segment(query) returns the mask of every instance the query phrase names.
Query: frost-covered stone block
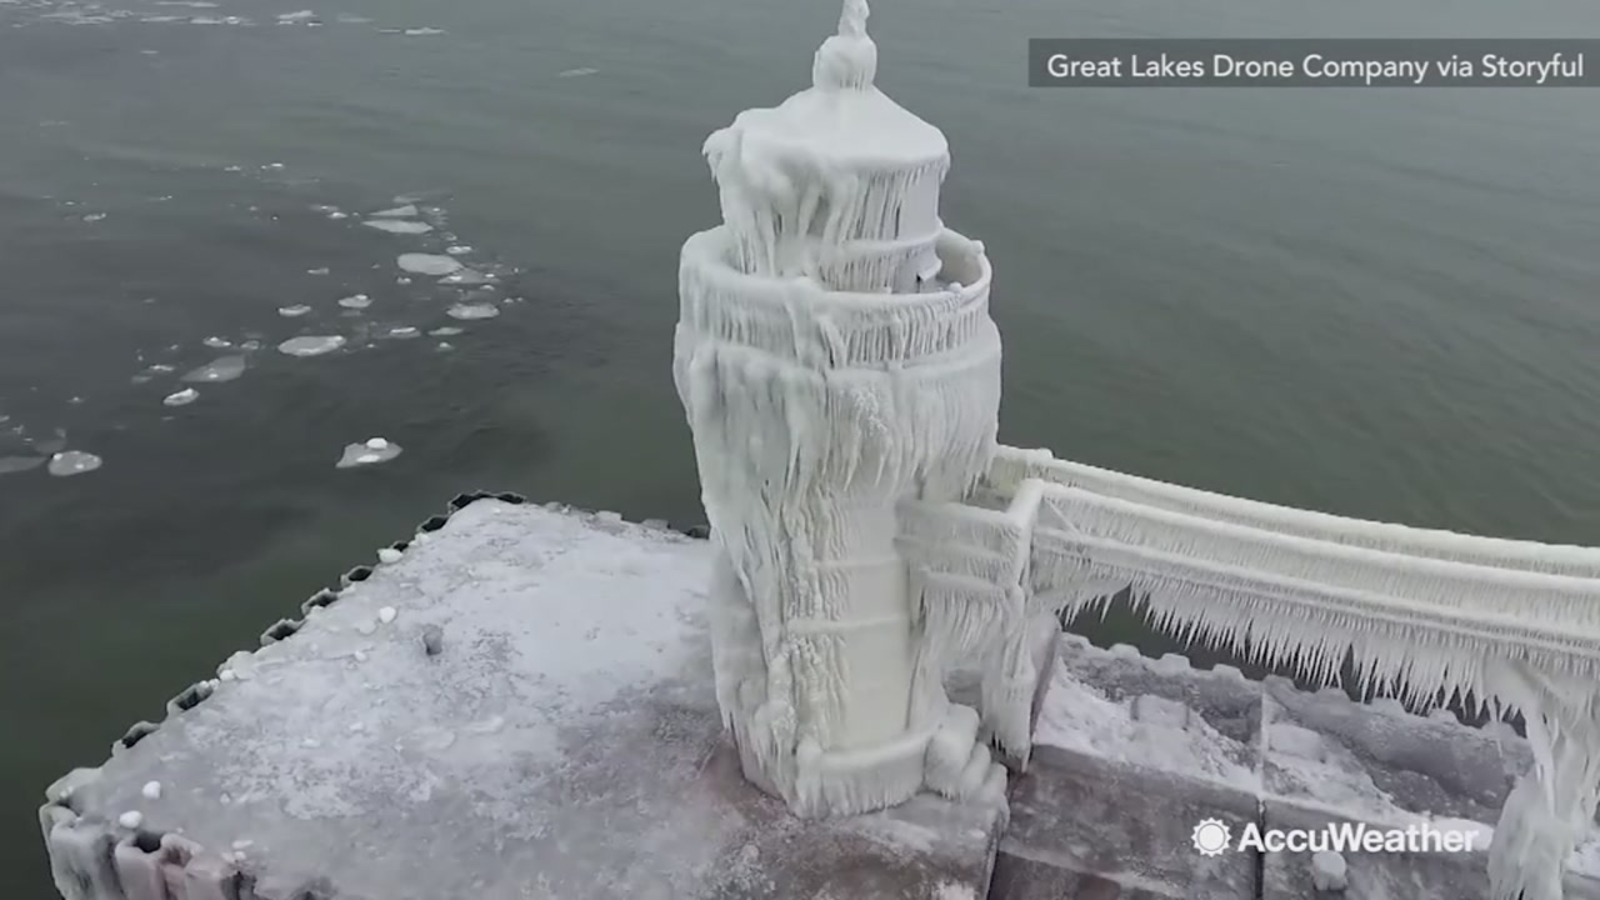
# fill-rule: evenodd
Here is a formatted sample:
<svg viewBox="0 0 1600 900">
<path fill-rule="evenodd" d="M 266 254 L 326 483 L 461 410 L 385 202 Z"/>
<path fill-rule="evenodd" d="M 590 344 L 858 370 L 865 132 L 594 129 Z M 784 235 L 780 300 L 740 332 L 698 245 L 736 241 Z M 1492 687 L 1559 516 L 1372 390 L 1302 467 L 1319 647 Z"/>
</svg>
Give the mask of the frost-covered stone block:
<svg viewBox="0 0 1600 900">
<path fill-rule="evenodd" d="M 1209 777 L 1248 786 L 1258 783 L 1254 776 L 1260 752 L 1262 685 L 1211 671 L 1165 666 L 1142 656 L 1120 656 L 1071 639 L 1062 641 L 1036 726 L 1035 742 L 1054 743 L 1076 749 L 1089 749 L 1175 772 L 1200 764 Z M 1142 721 L 1134 707 L 1136 703 L 1151 710 Z M 1164 703 L 1168 714 L 1164 719 L 1153 711 Z M 1186 709 L 1180 722 L 1173 703 Z"/>
<path fill-rule="evenodd" d="M 1322 736 L 1312 730 L 1290 723 L 1273 723 L 1267 730 L 1269 748 L 1271 752 L 1314 762 L 1324 762 L 1327 755 Z"/>
<path fill-rule="evenodd" d="M 1192 827 L 1205 818 L 1220 819 L 1237 833 L 1256 817 L 1257 801 L 1253 792 L 1056 747 L 1037 746 L 1029 773 L 1016 781 L 1011 798 L 1011 821 L 996 862 L 995 883 L 1000 897 L 1025 899 L 1080 896 L 1188 898 L 1192 900 L 1243 900 L 1257 896 L 1255 862 L 1251 854 L 1232 853 L 1209 858 L 1194 852 Z M 1083 893 L 1049 893 L 1070 888 Z"/>
<path fill-rule="evenodd" d="M 122 895 L 113 857 L 116 840 L 103 820 L 82 818 L 55 825 L 50 832 L 47 846 L 50 854 L 57 887 L 65 900 L 120 900 Z"/>
<path fill-rule="evenodd" d="M 1261 900 L 1299 900 L 1343 897 L 1352 900 L 1489 900 L 1486 851 L 1462 853 L 1344 852 L 1346 888 L 1340 893 L 1317 890 L 1318 870 L 1311 852 L 1270 852 L 1263 855 Z M 1357 819 L 1268 799 L 1264 807 L 1263 829 L 1289 829 L 1321 830 L 1338 823 L 1356 824 Z"/>
<path fill-rule="evenodd" d="M 1417 716 L 1385 714 L 1335 693 L 1298 691 L 1284 682 L 1267 685 L 1268 732 L 1272 735 L 1263 770 L 1267 794 L 1298 804 L 1336 809 L 1369 822 L 1404 821 L 1417 815 L 1495 823 L 1515 777 L 1532 763 L 1526 744 L 1518 740 L 1497 743 L 1489 732 L 1438 719 Z M 1306 731 L 1315 735 L 1321 752 L 1307 753 Z M 1280 743 L 1279 734 L 1287 735 L 1287 744 Z"/>
<path fill-rule="evenodd" d="M 1003 850 L 998 857 L 987 900 L 1103 900 L 1186 900 L 1186 893 L 1153 890 L 1124 884 L 1096 875 L 1067 869 L 1012 854 Z"/>
<path fill-rule="evenodd" d="M 167 880 L 163 868 L 163 855 L 158 844 L 153 847 L 143 846 L 132 836 L 118 843 L 115 847 L 113 857 L 118 877 L 126 900 L 168 900 Z"/>
<path fill-rule="evenodd" d="M 1190 718 L 1190 709 L 1182 703 L 1152 694 L 1142 694 L 1134 699 L 1132 707 L 1134 721 L 1147 724 L 1160 725 L 1182 730 L 1188 726 Z"/>
</svg>

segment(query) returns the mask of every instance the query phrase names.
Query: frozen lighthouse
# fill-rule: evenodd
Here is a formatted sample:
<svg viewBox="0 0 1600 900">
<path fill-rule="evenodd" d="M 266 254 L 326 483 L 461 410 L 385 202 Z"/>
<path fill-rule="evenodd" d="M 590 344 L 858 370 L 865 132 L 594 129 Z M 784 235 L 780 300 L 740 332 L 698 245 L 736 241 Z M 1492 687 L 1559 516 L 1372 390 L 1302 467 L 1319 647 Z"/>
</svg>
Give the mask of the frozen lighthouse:
<svg viewBox="0 0 1600 900">
<path fill-rule="evenodd" d="M 867 3 L 847 0 L 838 31 L 815 54 L 811 87 L 772 109 L 747 110 L 708 140 L 704 149 L 719 188 L 724 224 L 691 237 L 682 253 L 674 377 L 693 432 L 705 505 L 718 551 L 712 614 L 717 696 L 748 777 L 804 814 L 853 813 L 897 803 L 923 788 L 931 769 L 936 787 L 953 796 L 1003 788 L 1004 772 L 975 741 L 977 716 L 946 701 L 939 647 L 906 556 L 900 509 L 906 502 L 959 500 L 985 472 L 996 444 L 1002 344 L 988 312 L 990 269 L 981 246 L 942 226 L 938 192 L 951 160 L 943 134 L 894 102 L 874 85 L 878 51 L 866 31 Z M 943 724 L 949 740 L 932 741 Z"/>
</svg>

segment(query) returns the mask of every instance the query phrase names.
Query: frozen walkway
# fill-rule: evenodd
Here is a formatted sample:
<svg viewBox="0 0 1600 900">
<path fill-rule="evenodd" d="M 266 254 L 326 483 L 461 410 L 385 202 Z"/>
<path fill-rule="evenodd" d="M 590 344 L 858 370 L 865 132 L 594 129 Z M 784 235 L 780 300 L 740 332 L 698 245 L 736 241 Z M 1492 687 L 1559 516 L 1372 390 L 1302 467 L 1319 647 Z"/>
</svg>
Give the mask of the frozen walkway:
<svg viewBox="0 0 1600 900">
<path fill-rule="evenodd" d="M 311 897 L 401 900 L 562 898 L 901 898 L 971 900 L 985 892 L 1004 810 L 920 797 L 890 812 L 819 823 L 803 822 L 746 783 L 722 741 L 702 612 L 710 558 L 707 542 L 605 516 L 555 510 L 489 498 L 429 523 L 416 540 L 383 553 L 384 564 L 350 573 L 345 589 L 308 600 L 305 619 L 274 625 L 258 652 L 239 654 L 173 704 L 164 724 L 134 729 L 104 766 L 64 778 L 41 813 L 58 885 L 68 900 L 298 900 Z"/>
</svg>

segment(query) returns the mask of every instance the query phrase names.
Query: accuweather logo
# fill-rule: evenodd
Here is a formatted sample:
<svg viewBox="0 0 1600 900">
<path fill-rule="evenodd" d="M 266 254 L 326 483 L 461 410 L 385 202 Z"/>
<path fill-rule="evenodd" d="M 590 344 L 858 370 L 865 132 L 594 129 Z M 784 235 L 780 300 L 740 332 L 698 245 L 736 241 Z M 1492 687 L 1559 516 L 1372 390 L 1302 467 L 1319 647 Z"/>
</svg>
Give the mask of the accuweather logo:
<svg viewBox="0 0 1600 900">
<path fill-rule="evenodd" d="M 1476 831 L 1438 828 L 1428 823 L 1420 823 L 1400 828 L 1374 828 L 1362 823 L 1332 823 L 1320 829 L 1262 829 L 1254 822 L 1246 823 L 1236 841 L 1229 825 L 1219 819 L 1206 818 L 1192 829 L 1192 842 L 1196 851 L 1205 856 L 1214 857 L 1229 851 L 1280 852 L 1454 853 L 1472 851 L 1478 835 Z"/>
</svg>

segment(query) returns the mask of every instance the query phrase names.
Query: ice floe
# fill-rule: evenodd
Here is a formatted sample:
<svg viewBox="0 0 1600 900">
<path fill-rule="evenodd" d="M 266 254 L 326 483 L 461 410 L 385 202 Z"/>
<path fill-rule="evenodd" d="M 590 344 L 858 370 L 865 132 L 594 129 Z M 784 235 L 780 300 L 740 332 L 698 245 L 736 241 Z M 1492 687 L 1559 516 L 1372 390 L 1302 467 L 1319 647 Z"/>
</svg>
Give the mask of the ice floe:
<svg viewBox="0 0 1600 900">
<path fill-rule="evenodd" d="M 278 350 L 287 355 L 299 357 L 309 357 L 322 355 L 336 351 L 346 345 L 346 339 L 342 336 L 332 335 L 330 336 L 303 336 L 290 339 L 278 344 Z"/>
<path fill-rule="evenodd" d="M 458 320 L 479 320 L 497 317 L 500 313 L 499 307 L 489 304 L 456 304 L 447 309 L 447 315 Z"/>
<path fill-rule="evenodd" d="M 215 336 L 205 338 L 202 342 L 204 346 L 214 349 L 227 349 L 233 345 L 229 340 Z"/>
<path fill-rule="evenodd" d="M 460 271 L 463 267 L 461 263 L 448 256 L 414 253 L 400 255 L 397 260 L 397 265 L 401 270 L 414 274 L 433 276 L 447 276 Z"/>
<path fill-rule="evenodd" d="M 44 465 L 47 461 L 47 457 L 4 456 L 0 456 L 0 475 L 4 475 L 29 471 Z"/>
<path fill-rule="evenodd" d="M 433 231 L 433 226 L 425 222 L 403 220 L 405 219 L 372 219 L 364 222 L 365 226 L 378 230 L 394 234 L 411 235 L 425 234 Z"/>
<path fill-rule="evenodd" d="M 289 13 L 281 14 L 276 17 L 277 21 L 281 24 L 291 24 L 310 21 L 317 17 L 317 13 L 311 10 L 303 10 Z"/>
<path fill-rule="evenodd" d="M 357 294 L 337 300 L 338 305 L 346 309 L 361 310 L 368 308 L 372 302 L 369 296 L 364 294 Z"/>
<path fill-rule="evenodd" d="M 413 326 L 397 326 L 392 328 L 387 332 L 386 337 L 393 339 L 410 339 L 419 337 L 420 333 L 419 329 Z"/>
<path fill-rule="evenodd" d="M 219 383 L 235 380 L 243 374 L 246 368 L 246 358 L 241 355 L 228 355 L 220 358 L 206 365 L 191 371 L 183 376 L 180 380 L 189 383 Z"/>
<path fill-rule="evenodd" d="M 400 206 L 371 213 L 370 218 L 415 218 L 421 213 L 418 208 L 413 202 Z"/>
<path fill-rule="evenodd" d="M 102 458 L 89 453 L 80 451 L 63 451 L 53 455 L 47 465 L 49 474 L 56 477 L 69 477 L 94 471 L 102 467 Z"/>
<path fill-rule="evenodd" d="M 359 467 L 378 464 L 392 460 L 401 454 L 402 448 L 397 444 L 382 438 L 373 438 L 364 442 L 347 445 L 341 458 L 336 465 L 339 469 Z"/>
<path fill-rule="evenodd" d="M 312 312 L 312 307 L 305 305 L 293 305 L 295 306 L 281 307 L 278 310 L 278 315 L 289 318 L 301 317 Z"/>
<path fill-rule="evenodd" d="M 446 253 L 452 256 L 459 256 L 468 254 L 472 252 L 473 248 L 467 245 L 452 245 L 446 249 Z"/>
<path fill-rule="evenodd" d="M 587 76 L 597 74 L 599 70 L 595 68 L 584 67 L 565 70 L 557 74 L 559 78 L 570 78 Z"/>
<path fill-rule="evenodd" d="M 433 329 L 429 332 L 429 336 L 444 337 L 460 335 L 464 333 L 465 329 L 453 326 L 445 326 Z"/>
<path fill-rule="evenodd" d="M 169 407 L 178 407 L 188 405 L 196 401 L 199 397 L 199 392 L 193 388 L 189 388 L 171 394 L 164 398 L 163 404 Z"/>
<path fill-rule="evenodd" d="M 420 27 L 418 28 L 409 28 L 402 31 L 401 33 L 406 36 L 434 36 L 446 34 L 444 30 L 432 27 Z"/>
<path fill-rule="evenodd" d="M 488 284 L 492 281 L 491 277 L 473 269 L 463 268 L 442 278 L 440 284 L 464 286 L 479 286 Z"/>
</svg>

